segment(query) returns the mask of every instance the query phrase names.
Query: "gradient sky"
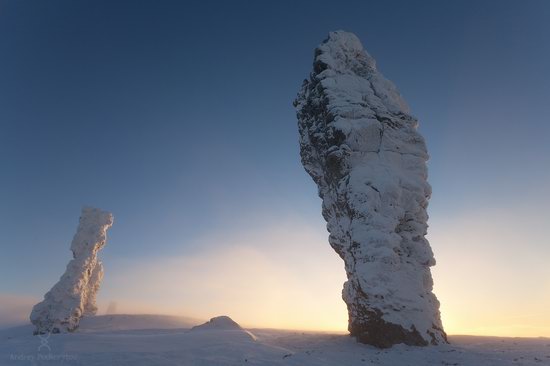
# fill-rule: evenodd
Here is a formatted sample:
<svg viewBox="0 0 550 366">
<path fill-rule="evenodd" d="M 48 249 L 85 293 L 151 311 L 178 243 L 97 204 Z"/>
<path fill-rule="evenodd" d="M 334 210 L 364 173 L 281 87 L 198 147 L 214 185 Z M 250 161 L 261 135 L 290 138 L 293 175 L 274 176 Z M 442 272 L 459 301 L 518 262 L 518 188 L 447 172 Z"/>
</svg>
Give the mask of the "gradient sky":
<svg viewBox="0 0 550 366">
<path fill-rule="evenodd" d="M 115 222 L 102 255 L 106 274 L 100 297 L 103 312 L 108 303 L 117 302 L 118 311 L 176 313 L 205 318 L 226 313 L 242 324 L 292 328 L 345 330 L 347 314 L 339 293 L 345 277 L 342 262 L 329 246 L 315 186 L 300 164 L 296 118 L 291 102 L 311 68 L 313 50 L 331 30 L 343 29 L 357 33 L 385 76 L 395 82 L 419 120 L 430 151 L 429 180 L 433 187 L 429 237 L 439 264 L 433 270 L 436 293 L 441 300 L 444 325 L 449 333 L 539 336 L 550 336 L 550 240 L 546 231 L 550 222 L 550 1 L 401 1 L 311 2 L 47 1 L 3 1 L 0 5 L 0 324 L 22 315 L 57 281 L 70 257 L 69 247 L 82 205 L 92 205 L 114 212 Z"/>
</svg>

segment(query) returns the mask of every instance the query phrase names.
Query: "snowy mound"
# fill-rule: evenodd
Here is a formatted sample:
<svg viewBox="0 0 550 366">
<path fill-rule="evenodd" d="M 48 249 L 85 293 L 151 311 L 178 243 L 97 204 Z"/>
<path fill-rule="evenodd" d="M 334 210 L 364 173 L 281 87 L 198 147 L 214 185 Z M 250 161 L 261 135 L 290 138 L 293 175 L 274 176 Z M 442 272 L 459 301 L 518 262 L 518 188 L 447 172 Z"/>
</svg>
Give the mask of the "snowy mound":
<svg viewBox="0 0 550 366">
<path fill-rule="evenodd" d="M 67 332 L 71 332 L 77 329 L 81 318 L 85 315 L 93 315 L 97 313 L 96 297 L 104 275 L 102 263 L 98 258 L 98 252 L 106 245 L 107 231 L 113 224 L 113 217 L 111 213 L 90 207 L 83 207 L 77 231 L 73 238 L 70 248 L 73 254 L 73 258 L 68 264 L 65 272 L 51 290 L 45 294 L 44 300 L 34 306 L 30 315 L 30 320 L 35 326 L 35 333 L 40 334 Z"/>
<path fill-rule="evenodd" d="M 191 331 L 204 330 L 242 330 L 239 324 L 234 321 L 228 316 L 219 316 L 211 319 L 207 322 L 203 324 L 193 327 Z"/>
</svg>

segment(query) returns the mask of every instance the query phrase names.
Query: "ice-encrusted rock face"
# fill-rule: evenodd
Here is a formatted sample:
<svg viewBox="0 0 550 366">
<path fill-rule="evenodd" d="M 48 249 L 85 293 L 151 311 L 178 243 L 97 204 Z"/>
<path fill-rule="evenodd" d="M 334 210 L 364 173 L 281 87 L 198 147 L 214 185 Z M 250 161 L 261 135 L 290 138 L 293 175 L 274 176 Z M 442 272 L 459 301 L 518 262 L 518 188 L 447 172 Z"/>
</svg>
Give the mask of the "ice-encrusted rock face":
<svg viewBox="0 0 550 366">
<path fill-rule="evenodd" d="M 95 315 L 98 309 L 96 302 L 97 293 L 103 279 L 104 275 L 103 265 L 102 265 L 101 261 L 97 260 L 89 279 L 87 289 L 88 287 L 88 294 L 86 297 L 86 302 L 83 311 L 83 315 Z"/>
<path fill-rule="evenodd" d="M 322 212 L 327 224 L 330 244 L 344 261 L 348 280 L 344 285 L 342 296 L 348 307 L 350 332 L 358 341 L 380 347 L 389 347 L 394 344 L 422 345 L 447 343 L 440 319 L 439 303 L 432 291 L 433 284 L 430 269 L 436 262 L 426 238 L 428 216 L 426 210 L 432 189 L 427 182 L 427 152 L 424 140 L 417 130 L 417 120 L 409 114 L 409 108 L 393 84 L 378 73 L 374 59 L 364 50 L 360 41 L 354 34 L 338 31 L 330 33 L 328 38 L 315 50 L 313 69 L 309 79 L 305 80 L 294 104 L 297 110 L 302 163 L 317 185 L 322 202 Z"/>
<path fill-rule="evenodd" d="M 31 322 L 35 325 L 35 334 L 70 332 L 77 328 L 82 315 L 94 315 L 97 311 L 96 298 L 103 276 L 103 267 L 97 256 L 99 250 L 103 248 L 106 242 L 106 233 L 113 223 L 113 214 L 94 208 L 86 207 L 82 209 L 77 231 L 71 243 L 71 250 L 74 258 L 68 264 L 65 272 L 49 292 L 44 296 L 44 300 L 33 307 L 30 317 Z"/>
</svg>

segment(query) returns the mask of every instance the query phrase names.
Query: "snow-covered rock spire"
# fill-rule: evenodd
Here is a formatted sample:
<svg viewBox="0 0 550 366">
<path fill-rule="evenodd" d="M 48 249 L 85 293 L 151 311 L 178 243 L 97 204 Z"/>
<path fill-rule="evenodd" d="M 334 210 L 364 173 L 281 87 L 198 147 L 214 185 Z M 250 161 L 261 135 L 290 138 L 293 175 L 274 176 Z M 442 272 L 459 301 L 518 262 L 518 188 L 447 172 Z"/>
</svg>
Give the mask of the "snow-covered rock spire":
<svg viewBox="0 0 550 366">
<path fill-rule="evenodd" d="M 330 33 L 328 39 L 315 49 L 313 69 L 309 79 L 305 80 L 294 104 L 297 110 L 302 163 L 317 185 L 322 202 L 322 211 L 329 233 L 329 243 L 344 261 L 348 279 L 344 286 L 342 296 L 348 307 L 350 332 L 358 341 L 381 347 L 389 347 L 395 344 L 422 345 L 446 343 L 446 335 L 442 327 L 438 301 L 432 291 L 433 284 L 430 269 L 436 262 L 426 237 L 428 216 L 426 211 L 432 188 L 427 182 L 427 152 L 424 140 L 417 130 L 417 120 L 409 114 L 409 109 L 394 85 L 378 72 L 375 61 L 364 49 L 359 39 L 352 33 L 338 31 Z"/>
<path fill-rule="evenodd" d="M 94 315 L 97 311 L 96 298 L 103 276 L 103 267 L 97 256 L 99 250 L 103 248 L 106 242 L 106 233 L 113 223 L 113 217 L 111 213 L 88 207 L 83 207 L 77 231 L 71 243 L 71 250 L 73 254 L 73 258 L 68 264 L 65 272 L 49 292 L 44 296 L 44 300 L 33 307 L 30 317 L 31 321 L 35 326 L 35 334 L 67 332 L 73 331 L 78 327 L 80 319 L 83 315 Z"/>
</svg>

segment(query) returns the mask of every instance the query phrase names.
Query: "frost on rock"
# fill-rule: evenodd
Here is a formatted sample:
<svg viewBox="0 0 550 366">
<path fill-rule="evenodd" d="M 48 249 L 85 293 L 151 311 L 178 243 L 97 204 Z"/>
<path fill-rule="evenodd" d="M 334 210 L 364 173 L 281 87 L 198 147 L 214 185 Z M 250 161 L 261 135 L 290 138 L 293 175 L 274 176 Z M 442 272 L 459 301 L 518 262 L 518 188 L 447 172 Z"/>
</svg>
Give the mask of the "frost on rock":
<svg viewBox="0 0 550 366">
<path fill-rule="evenodd" d="M 113 223 L 113 214 L 93 208 L 86 207 L 82 209 L 77 231 L 71 243 L 71 250 L 73 254 L 73 258 L 68 264 L 65 272 L 49 292 L 44 296 L 44 300 L 33 307 L 30 318 L 35 327 L 35 334 L 70 332 L 78 328 L 79 322 L 83 315 L 94 315 L 97 311 L 96 298 L 103 276 L 103 267 L 97 256 L 99 250 L 103 248 L 106 242 L 106 233 Z"/>
<path fill-rule="evenodd" d="M 96 302 L 96 297 L 104 275 L 103 266 L 101 262 L 98 259 L 96 264 L 93 268 L 92 273 L 89 279 L 88 284 L 88 291 L 87 300 L 84 307 L 83 311 L 83 315 L 95 315 L 98 309 Z"/>
<path fill-rule="evenodd" d="M 375 60 L 364 50 L 360 41 L 354 34 L 338 31 L 330 33 L 328 38 L 315 50 L 313 69 L 309 79 L 305 80 L 294 104 L 297 110 L 302 163 L 317 185 L 322 202 L 322 213 L 327 223 L 330 244 L 344 261 L 348 279 L 344 286 L 342 296 L 348 307 L 350 332 L 358 341 L 380 347 L 388 347 L 398 343 L 422 345 L 447 343 L 440 318 L 439 303 L 432 291 L 433 284 L 430 269 L 436 262 L 426 237 L 428 216 L 426 211 L 432 188 L 427 182 L 427 152 L 424 140 L 417 130 L 417 120 L 410 114 L 407 104 L 401 97 L 395 86 L 377 71 Z"/>
</svg>

